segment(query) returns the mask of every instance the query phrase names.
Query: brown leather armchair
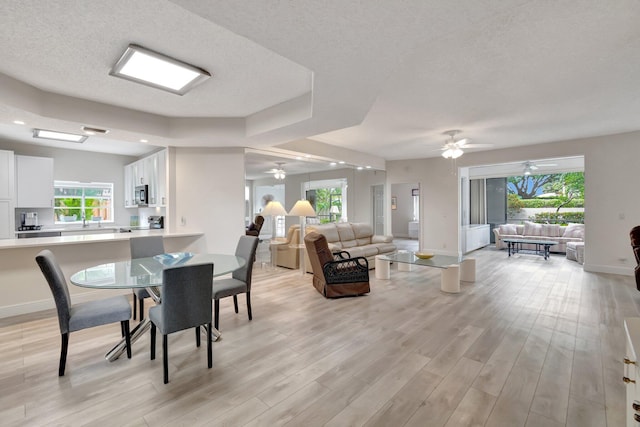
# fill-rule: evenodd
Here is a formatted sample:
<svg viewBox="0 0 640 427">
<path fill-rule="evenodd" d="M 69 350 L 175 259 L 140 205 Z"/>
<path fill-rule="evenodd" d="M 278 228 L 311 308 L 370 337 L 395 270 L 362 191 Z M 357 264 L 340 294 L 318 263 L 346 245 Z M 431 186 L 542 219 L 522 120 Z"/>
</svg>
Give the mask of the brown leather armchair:
<svg viewBox="0 0 640 427">
<path fill-rule="evenodd" d="M 304 241 L 313 269 L 313 285 L 322 295 L 328 298 L 362 295 L 370 292 L 368 261 L 365 257 L 350 258 L 348 252 L 343 251 L 335 256 L 330 250 L 325 236 L 314 231 L 305 236 Z"/>
<path fill-rule="evenodd" d="M 636 226 L 631 229 L 630 234 L 631 245 L 632 247 L 637 264 L 634 271 L 635 275 L 636 287 L 640 292 L 640 226 Z"/>
<path fill-rule="evenodd" d="M 252 223 L 247 227 L 245 235 L 250 236 L 254 236 L 258 237 L 259 235 L 264 222 L 264 217 L 261 215 L 257 215 Z"/>
</svg>

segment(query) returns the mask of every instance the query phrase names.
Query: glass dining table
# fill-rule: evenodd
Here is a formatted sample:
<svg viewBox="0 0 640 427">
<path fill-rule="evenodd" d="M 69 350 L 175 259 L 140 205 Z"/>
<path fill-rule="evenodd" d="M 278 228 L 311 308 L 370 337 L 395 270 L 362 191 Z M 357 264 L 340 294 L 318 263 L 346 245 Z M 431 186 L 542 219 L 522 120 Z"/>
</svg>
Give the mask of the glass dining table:
<svg viewBox="0 0 640 427">
<path fill-rule="evenodd" d="M 103 264 L 87 268 L 77 272 L 70 277 L 70 282 L 74 285 L 81 287 L 97 289 L 113 289 L 146 288 L 156 303 L 160 303 L 163 271 L 168 268 L 209 263 L 213 263 L 214 269 L 213 277 L 224 275 L 246 266 L 246 262 L 244 258 L 233 255 L 221 254 L 196 254 L 189 252 L 179 252 L 157 255 L 153 257 L 135 259 Z M 134 342 L 144 333 L 151 328 L 148 316 L 131 331 L 131 342 Z M 123 338 L 118 344 L 104 356 L 109 361 L 117 360 L 127 348 Z M 212 335 L 215 342 L 221 338 L 220 332 L 214 329 Z"/>
</svg>

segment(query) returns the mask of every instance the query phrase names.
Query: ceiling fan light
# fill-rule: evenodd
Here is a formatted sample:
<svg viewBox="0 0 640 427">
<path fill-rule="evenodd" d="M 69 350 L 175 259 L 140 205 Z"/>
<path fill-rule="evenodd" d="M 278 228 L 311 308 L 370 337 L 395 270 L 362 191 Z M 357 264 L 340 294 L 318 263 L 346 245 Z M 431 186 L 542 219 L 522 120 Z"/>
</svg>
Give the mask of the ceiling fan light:
<svg viewBox="0 0 640 427">
<path fill-rule="evenodd" d="M 444 151 L 443 150 L 442 156 L 446 159 L 452 158 L 453 154 L 453 150 L 449 148 Z"/>
<path fill-rule="evenodd" d="M 451 156 L 454 160 L 455 159 L 461 156 L 464 152 L 459 148 L 454 148 L 452 151 Z"/>
</svg>

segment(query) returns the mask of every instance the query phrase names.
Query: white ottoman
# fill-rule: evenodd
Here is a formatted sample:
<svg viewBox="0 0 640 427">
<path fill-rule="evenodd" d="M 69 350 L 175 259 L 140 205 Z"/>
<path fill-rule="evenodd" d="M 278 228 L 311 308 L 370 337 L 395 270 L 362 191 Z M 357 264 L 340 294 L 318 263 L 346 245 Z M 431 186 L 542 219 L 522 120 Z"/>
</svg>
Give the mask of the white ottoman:
<svg viewBox="0 0 640 427">
<path fill-rule="evenodd" d="M 566 247 L 566 259 L 575 261 L 577 260 L 576 255 L 576 244 L 579 242 L 567 242 Z"/>
</svg>

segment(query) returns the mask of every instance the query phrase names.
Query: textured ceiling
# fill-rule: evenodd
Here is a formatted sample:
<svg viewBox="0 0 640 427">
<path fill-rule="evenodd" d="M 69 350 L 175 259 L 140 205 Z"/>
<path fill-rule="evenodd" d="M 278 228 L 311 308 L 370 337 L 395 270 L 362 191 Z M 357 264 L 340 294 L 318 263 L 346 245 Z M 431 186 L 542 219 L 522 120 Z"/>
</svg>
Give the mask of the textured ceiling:
<svg viewBox="0 0 640 427">
<path fill-rule="evenodd" d="M 640 87 L 637 83 L 640 64 L 640 2 L 634 0 L 559 2 L 484 0 L 473 1 L 419 0 L 376 2 L 347 0 L 320 2 L 309 0 L 290 2 L 186 0 L 28 1 L 3 2 L 0 26 L 0 138 L 31 142 L 29 130 L 42 124 L 62 130 L 76 130 L 83 124 L 109 128 L 116 152 L 126 143 L 138 144 L 128 153 L 145 151 L 138 139 L 144 138 L 157 145 L 267 148 L 305 139 L 311 148 L 314 140 L 334 145 L 337 158 L 341 149 L 357 150 L 387 160 L 438 156 L 447 129 L 460 129 L 477 144 L 492 144 L 491 149 L 640 130 Z M 129 43 L 136 43 L 210 70 L 214 77 L 182 97 L 108 76 L 109 69 Z M 12 120 L 27 117 L 24 128 L 14 128 Z"/>
</svg>

